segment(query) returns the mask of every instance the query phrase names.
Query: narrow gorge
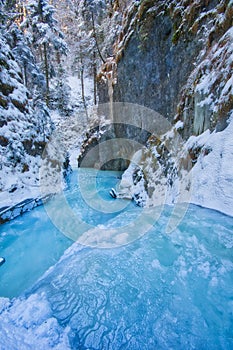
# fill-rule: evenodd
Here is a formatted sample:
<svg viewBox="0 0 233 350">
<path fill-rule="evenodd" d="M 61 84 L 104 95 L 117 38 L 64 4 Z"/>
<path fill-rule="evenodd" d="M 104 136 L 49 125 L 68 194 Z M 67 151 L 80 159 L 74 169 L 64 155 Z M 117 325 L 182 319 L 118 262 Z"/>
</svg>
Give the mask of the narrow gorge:
<svg viewBox="0 0 233 350">
<path fill-rule="evenodd" d="M 90 135 L 84 143 L 79 162 L 86 158 L 86 165 L 118 170 L 126 170 L 130 160 L 137 158 L 138 164 L 131 164 L 123 177 L 119 190 L 119 196 L 135 199 L 138 204 L 148 206 L 158 204 L 165 201 L 169 203 L 185 200 L 232 214 L 232 187 L 233 175 L 231 167 L 225 164 L 231 162 L 233 150 L 231 138 L 233 97 L 232 67 L 233 63 L 233 36 L 232 25 L 233 5 L 232 1 L 178 1 L 165 2 L 144 1 L 142 3 L 134 1 L 124 14 L 122 29 L 114 45 L 114 55 L 105 62 L 99 75 L 98 89 L 100 108 L 100 115 L 105 114 L 109 117 L 106 105 L 101 111 L 102 105 L 109 102 L 109 85 L 112 91 L 113 113 L 113 124 L 100 127 L 100 131 Z M 105 142 L 116 137 L 116 143 L 106 150 L 104 146 L 99 155 L 96 147 L 95 157 L 87 157 L 88 152 L 92 146 Z M 119 139 L 131 139 L 142 146 L 126 147 L 125 159 Z M 120 158 L 103 165 L 104 154 L 112 152 L 113 156 L 117 154 L 116 147 Z M 155 120 L 159 114 L 167 120 L 170 126 L 160 128 Z M 133 110 L 129 113 L 123 108 L 128 104 L 139 105 L 146 108 L 128 107 Z M 133 155 L 141 147 L 141 155 Z M 141 132 L 135 132 L 135 126 L 139 128 Z M 149 110 L 156 111 L 154 116 Z M 126 113 L 122 119 L 121 113 Z M 212 178 L 207 177 L 211 172 Z M 141 175 L 137 176 L 138 171 Z"/>
<path fill-rule="evenodd" d="M 233 136 L 233 0 L 10 0 L 0 0 L 0 287 L 0 350 L 195 350 L 233 350 Z"/>
</svg>

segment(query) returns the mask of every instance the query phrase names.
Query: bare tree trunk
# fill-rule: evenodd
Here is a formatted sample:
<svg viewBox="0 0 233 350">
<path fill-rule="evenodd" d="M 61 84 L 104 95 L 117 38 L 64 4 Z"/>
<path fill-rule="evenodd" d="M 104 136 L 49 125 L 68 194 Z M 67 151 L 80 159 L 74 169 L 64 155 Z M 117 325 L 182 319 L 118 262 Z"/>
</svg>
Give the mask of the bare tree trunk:
<svg viewBox="0 0 233 350">
<path fill-rule="evenodd" d="M 48 62 L 47 51 L 47 47 L 46 43 L 43 43 L 44 51 L 44 61 L 45 69 L 46 85 L 46 105 L 49 106 L 49 71 Z"/>
<path fill-rule="evenodd" d="M 60 52 L 57 51 L 56 54 L 56 59 L 58 64 L 60 65 L 61 61 L 61 57 Z"/>
<path fill-rule="evenodd" d="M 43 51 L 41 46 L 39 46 L 38 49 L 38 56 L 40 57 L 40 61 L 42 61 L 43 63 L 44 58 Z"/>
<path fill-rule="evenodd" d="M 81 85 L 81 89 L 82 99 L 83 103 L 87 118 L 88 119 L 87 107 L 85 97 L 85 91 L 84 74 L 84 67 L 83 65 L 82 54 L 80 60 L 81 66 L 80 75 Z"/>
<path fill-rule="evenodd" d="M 95 42 L 96 46 L 99 56 L 101 59 L 104 64 L 106 62 L 103 57 L 100 50 L 98 43 L 96 32 L 94 18 L 93 12 L 91 12 L 92 22 L 93 35 Z"/>
<path fill-rule="evenodd" d="M 97 105 L 97 78 L 96 80 L 97 76 L 97 72 L 96 59 L 96 54 L 94 50 L 93 55 L 93 77 L 94 93 L 94 105 Z"/>
<path fill-rule="evenodd" d="M 80 71 L 81 87 L 81 91 L 83 104 L 86 109 L 85 94 L 84 79 L 84 70 L 82 66 Z"/>
<path fill-rule="evenodd" d="M 27 72 L 26 64 L 24 64 L 23 69 L 24 79 L 24 83 L 27 88 L 28 88 Z"/>
</svg>

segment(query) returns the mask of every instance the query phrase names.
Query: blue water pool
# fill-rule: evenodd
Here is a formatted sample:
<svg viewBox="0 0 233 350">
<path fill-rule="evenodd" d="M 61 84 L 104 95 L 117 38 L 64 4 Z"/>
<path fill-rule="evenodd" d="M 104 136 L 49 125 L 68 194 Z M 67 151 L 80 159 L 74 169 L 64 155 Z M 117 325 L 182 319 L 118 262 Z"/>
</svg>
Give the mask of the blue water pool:
<svg viewBox="0 0 233 350">
<path fill-rule="evenodd" d="M 71 245 L 61 258 L 45 275 L 10 305 L 5 308 L 0 316 L 0 322 L 7 322 L 15 337 L 8 345 L 17 343 L 18 331 L 25 335 L 21 341 L 22 349 L 31 349 L 22 346 L 23 342 L 32 344 L 36 343 L 38 349 L 46 348 L 92 350 L 109 349 L 113 350 L 124 349 L 136 350 L 189 349 L 224 349 L 229 350 L 233 348 L 233 219 L 218 212 L 190 205 L 178 226 L 170 234 L 164 233 L 173 208 L 168 206 L 160 208 L 161 214 L 156 217 L 149 230 L 145 232 L 143 222 L 135 228 L 139 233 L 128 243 L 109 248 L 76 243 L 72 245 L 68 238 L 63 237 L 63 249 Z M 92 208 L 86 207 L 88 200 L 81 203 L 82 213 L 79 213 L 78 206 L 73 197 L 81 194 L 75 190 L 78 182 L 73 178 L 67 191 L 67 200 L 82 219 L 86 210 L 88 224 L 97 225 L 100 217 L 100 230 L 103 225 L 107 231 L 122 228 L 122 235 L 127 233 L 127 222 L 133 222 L 142 213 L 142 209 L 135 206 L 131 203 L 116 213 L 107 213 L 103 216 Z M 108 202 L 107 191 L 118 182 L 117 174 L 99 173 L 97 184 L 97 192 Z M 37 313 L 36 319 L 28 312 L 22 316 L 22 305 L 32 304 Z M 43 209 L 26 214 L 25 220 L 31 220 L 40 217 Z M 4 350 L 4 346 L 7 336 L 0 339 L 0 344 Z M 7 226 L 19 223 L 23 217 Z M 151 220 L 151 215 L 144 217 L 144 224 L 146 219 Z M 28 333 L 33 326 L 33 334 Z M 85 175 L 91 174 L 89 169 Z"/>
<path fill-rule="evenodd" d="M 36 208 L 32 211 L 23 215 L 10 222 L 0 226 L 0 256 L 4 257 L 6 261 L 4 265 L 0 266 L 0 296 L 9 297 L 17 296 L 33 284 L 51 266 L 55 264 L 64 252 L 73 242 L 58 229 L 50 219 L 45 207 L 41 206 Z M 113 201 L 109 196 L 109 189 L 117 184 L 121 174 L 117 172 L 95 172 L 87 168 L 85 171 L 81 170 L 79 176 L 75 170 L 71 175 L 68 181 L 68 187 L 65 192 L 65 196 L 76 215 L 82 217 L 85 222 L 94 225 L 98 223 L 104 223 L 106 220 L 114 217 L 116 213 L 104 214 L 88 206 L 80 193 L 80 188 L 78 184 L 78 177 L 85 179 L 85 186 L 86 193 L 91 193 L 93 189 L 89 187 L 95 184 L 96 188 L 94 192 L 94 197 L 99 195 L 109 201 Z M 57 207 L 57 211 L 61 209 Z M 56 197 L 53 201 L 56 202 Z M 67 221 L 66 225 L 70 224 Z"/>
</svg>

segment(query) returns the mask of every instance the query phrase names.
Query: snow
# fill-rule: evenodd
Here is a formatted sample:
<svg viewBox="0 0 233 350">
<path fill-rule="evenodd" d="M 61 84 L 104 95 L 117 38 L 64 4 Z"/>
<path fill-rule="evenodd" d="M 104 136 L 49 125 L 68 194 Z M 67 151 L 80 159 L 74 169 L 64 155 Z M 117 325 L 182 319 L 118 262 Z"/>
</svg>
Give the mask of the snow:
<svg viewBox="0 0 233 350">
<path fill-rule="evenodd" d="M 174 125 L 176 126 L 174 126 L 176 130 L 183 129 L 184 125 L 184 123 L 180 120 Z"/>
<path fill-rule="evenodd" d="M 209 95 L 205 98 L 203 98 L 205 99 L 196 104 L 199 105 L 197 106 L 204 107 L 206 105 L 210 105 L 212 103 L 213 99 L 211 95 Z"/>
<path fill-rule="evenodd" d="M 39 177 L 39 172 L 41 161 L 39 156 L 33 157 L 27 154 L 22 147 L 20 135 L 29 140 L 33 138 L 39 141 L 42 136 L 38 135 L 34 136 L 35 132 L 35 127 L 31 122 L 28 115 L 25 115 L 19 111 L 11 104 L 8 109 L 4 111 L 5 118 L 11 121 L 1 127 L 1 135 L 10 139 L 14 139 L 13 150 L 15 156 L 23 157 L 23 162 L 29 166 L 29 170 L 23 173 L 16 168 L 13 170 L 9 167 L 7 159 L 11 154 L 2 149 L 1 162 L 1 168 L 0 185 L 1 189 L 0 194 L 0 208 L 7 206 L 11 207 L 24 200 L 30 198 L 37 198 L 41 197 Z M 59 136 L 64 147 L 69 153 L 72 168 L 77 168 L 77 159 L 80 151 L 80 147 L 88 127 L 89 122 L 83 109 L 81 93 L 81 83 L 77 76 L 68 76 L 68 83 L 71 88 L 71 98 L 74 110 L 73 115 L 67 119 L 61 116 L 57 110 L 51 112 L 51 117 L 55 125 L 55 129 L 52 136 Z M 93 101 L 93 80 L 86 76 L 85 81 L 85 90 L 87 105 L 91 108 Z M 26 91 L 15 79 L 15 88 L 10 97 L 25 102 Z M 11 115 L 14 115 L 14 120 L 11 120 Z M 6 74 L 5 78 L 7 83 L 8 79 Z M 14 187 L 16 190 L 11 192 Z"/>
<path fill-rule="evenodd" d="M 51 131 L 51 126 L 49 116 L 45 117 L 36 115 L 36 109 L 33 109 L 31 102 L 28 98 L 29 92 L 23 84 L 20 75 L 20 70 L 19 66 L 12 56 L 11 51 L 5 40 L 1 36 L 1 59 L 3 60 L 2 69 L 0 75 L 0 80 L 5 83 L 9 92 L 5 97 L 7 104 L 7 108 L 0 106 L 2 126 L 0 129 L 0 135 L 5 141 L 0 148 L 0 158 L 1 162 L 0 167 L 0 207 L 11 206 L 28 198 L 38 198 L 40 195 L 38 174 L 40 163 L 40 157 L 31 155 L 23 142 L 33 145 L 33 142 L 37 143 L 47 139 Z M 39 125 L 44 122 L 49 124 L 44 126 L 43 132 L 41 131 Z"/>
<path fill-rule="evenodd" d="M 0 346 L 1 350 L 48 349 L 66 350 L 70 349 L 69 339 L 70 327 L 62 327 L 53 315 L 53 311 L 45 293 L 41 292 L 12 300 L 0 298 L 0 319 L 1 331 Z M 185 151 L 198 147 L 209 150 L 209 154 L 201 153 L 190 173 L 191 185 L 190 202 L 199 205 L 218 210 L 233 217 L 233 114 L 228 126 L 224 131 L 218 133 L 207 130 L 199 136 L 191 136 L 184 145 Z M 57 111 L 54 111 L 52 117 L 59 131 L 63 130 L 62 139 L 70 155 L 70 160 L 72 167 L 77 167 L 77 159 L 83 136 L 89 125 L 89 120 L 83 112 L 83 104 L 81 94 L 81 83 L 77 76 L 69 76 L 68 81 L 71 88 L 71 98 L 74 109 L 74 115 L 68 119 L 63 120 Z M 0 194 L 0 207 L 13 205 L 27 198 L 36 198 L 40 196 L 40 189 L 36 176 L 40 163 L 39 157 L 30 157 L 25 155 L 26 164 L 31 164 L 28 173 L 11 172 L 4 164 L 1 170 L 1 185 L 4 189 Z M 121 183 L 118 189 L 118 197 L 133 199 L 135 195 L 140 195 L 140 203 L 146 203 L 148 199 L 143 179 L 138 181 L 135 185 L 132 181 L 134 173 L 143 167 L 142 158 L 142 149 L 135 154 L 129 167 L 123 175 Z M 12 121 L 1 128 L 2 134 L 10 139 L 15 135 L 15 130 L 31 138 L 33 132 L 30 127 L 26 128 L 27 119 L 20 112 L 16 113 L 12 104 L 4 114 L 7 118 L 14 114 L 16 122 Z M 218 78 L 216 71 L 211 71 L 198 82 L 195 92 L 203 94 L 203 100 L 198 102 L 198 106 L 212 105 L 216 102 L 210 92 Z M 210 263 L 203 258 L 195 271 L 206 280 L 212 274 L 210 286 L 216 287 L 219 283 L 219 277 L 214 276 Z M 188 266 L 183 256 L 179 256 L 176 262 L 179 266 L 179 277 L 181 281 L 185 280 L 189 274 L 193 273 L 192 266 Z M 17 88 L 9 95 L 11 99 L 26 101 L 26 90 L 19 86 L 16 79 L 11 78 L 11 82 Z M 93 103 L 93 79 L 86 78 L 85 83 L 86 100 L 90 107 Z M 179 185 L 175 181 L 171 190 L 166 199 L 172 203 L 181 195 Z M 233 93 L 233 80 L 231 76 L 220 91 L 222 100 L 227 94 Z M 61 261 L 77 256 L 80 248 L 75 244 L 64 254 Z M 178 319 L 165 310 L 160 326 L 161 337 L 165 337 L 163 330 L 163 318 L 168 318 L 175 325 Z M 128 232 L 123 232 L 115 236 L 118 245 L 128 242 Z M 165 195 L 160 186 L 155 192 L 150 204 L 156 205 L 161 191 L 162 203 Z M 164 272 L 164 267 L 160 260 L 154 257 L 151 263 L 153 269 Z M 174 130 L 183 129 L 183 122 L 178 121 L 172 130 L 167 133 L 167 138 L 173 138 Z M 220 48 L 216 45 L 212 50 L 214 59 L 224 54 L 224 48 Z M 232 46 L 228 45 L 229 65 L 232 61 Z M 98 240 L 100 226 L 95 230 L 96 238 L 91 231 L 91 238 Z M 197 243 L 193 237 L 186 245 L 197 246 Z M 200 255 L 205 257 L 207 252 L 199 245 Z M 153 171 L 149 160 L 146 169 L 148 173 Z M 5 82 L 10 82 L 8 77 L 4 71 L 2 77 Z M 153 154 L 156 158 L 161 157 L 154 147 Z M 14 186 L 18 187 L 16 191 L 11 193 L 8 191 Z M 232 248 L 232 240 L 226 243 L 227 248 Z M 233 28 L 226 34 L 233 36 Z M 219 14 L 219 23 L 223 20 L 223 16 Z M 11 65 L 18 69 L 13 60 Z M 15 140 L 15 148 L 20 148 Z M 112 234 L 110 225 L 108 234 Z M 222 234 L 221 241 L 226 240 Z M 51 268 L 47 274 L 55 270 Z M 134 32 L 130 30 L 129 37 Z M 223 266 L 221 273 L 225 273 Z M 162 179 L 161 184 L 166 186 Z M 129 217 L 125 216 L 127 222 Z M 185 241 L 180 237 L 181 242 Z M 177 282 L 172 281 L 171 285 Z M 59 277 L 63 279 L 63 274 Z"/>
<path fill-rule="evenodd" d="M 82 104 L 81 89 L 81 80 L 76 76 L 73 75 L 68 77 L 68 83 L 71 89 L 71 98 L 74 103 Z M 89 103 L 91 106 L 93 103 L 93 79 L 92 79 L 89 77 L 85 77 L 84 82 L 85 98 L 86 96 L 87 101 L 91 101 Z"/>
<path fill-rule="evenodd" d="M 40 189 L 39 186 L 34 186 L 36 187 L 30 186 L 22 186 L 22 188 L 18 188 L 15 192 L 9 193 L 8 191 L 4 191 L 0 192 L 0 208 L 7 206 L 11 207 L 15 205 L 20 202 L 29 198 L 36 198 L 34 199 L 41 197 Z M 17 184 L 15 178 L 9 176 L 8 178 L 9 184 L 13 183 Z M 7 172 L 6 175 L 7 177 Z"/>
<path fill-rule="evenodd" d="M 141 161 L 142 155 L 142 150 L 140 150 L 135 153 L 127 170 L 126 170 L 122 176 L 122 178 L 117 190 L 117 198 L 133 199 L 135 195 L 140 195 L 140 202 L 141 204 L 146 202 L 148 197 L 146 192 L 145 191 L 145 186 L 143 177 L 143 175 L 141 180 L 137 181 L 136 185 L 133 181 L 132 181 L 134 173 L 137 171 L 139 175 L 140 175 L 142 163 Z"/>
<path fill-rule="evenodd" d="M 210 136 L 210 131 L 209 129 L 205 131 L 205 132 L 198 136 L 191 136 L 186 143 L 185 146 L 187 150 L 191 149 L 195 147 L 203 147 L 208 140 L 209 140 Z"/>
<path fill-rule="evenodd" d="M 69 155 L 70 162 L 71 168 L 77 168 L 78 164 L 77 161 L 80 151 L 80 149 L 86 133 L 90 127 L 90 124 L 92 121 L 91 115 L 93 114 L 93 79 L 88 76 L 84 77 L 84 87 L 85 97 L 87 108 L 87 115 L 84 108 L 83 103 L 81 91 L 81 81 L 77 75 L 69 75 L 67 78 L 67 82 L 71 90 L 71 96 L 70 98 L 72 106 L 72 116 L 65 118 L 60 115 L 58 109 L 51 112 L 51 117 L 56 127 L 55 131 L 59 136 Z"/>
<path fill-rule="evenodd" d="M 233 94 L 233 76 L 231 77 L 230 78 L 225 85 L 222 91 L 222 95 L 228 94 L 229 93 Z"/>
<path fill-rule="evenodd" d="M 189 77 L 187 84 L 185 108 L 190 109 L 186 116 L 183 112 L 184 124 L 180 120 L 164 135 L 164 146 L 172 148 L 164 160 L 158 152 L 157 146 L 149 145 L 148 153 L 144 152 L 144 162 L 141 166 L 144 173 L 147 186 L 141 181 L 135 186 L 133 179 L 135 172 L 135 167 L 131 164 L 122 177 L 119 195 L 125 198 L 133 198 L 138 191 L 145 198 L 144 205 L 149 206 L 154 206 L 164 203 L 172 204 L 183 201 L 193 203 L 215 209 L 232 216 L 233 212 L 233 157 L 232 134 L 232 121 L 229 117 L 228 110 L 230 109 L 233 91 L 233 79 L 230 73 L 233 61 L 233 28 L 231 28 L 206 52 L 202 51 L 203 57 Z M 182 128 L 190 134 L 199 135 L 190 137 L 187 142 L 178 139 L 177 152 L 175 148 L 177 130 Z M 222 124 L 227 117 L 230 121 L 227 128 L 223 132 L 210 131 Z M 223 20 L 223 15 L 218 15 L 218 24 Z M 191 165 L 181 168 L 190 161 L 193 167 L 190 172 Z M 135 188 L 140 184 L 140 189 Z M 145 199 L 148 192 L 149 198 Z M 173 182 L 170 187 L 169 181 Z M 192 158 L 189 157 L 189 150 Z M 168 175 L 164 175 L 168 171 Z"/>
<path fill-rule="evenodd" d="M 59 350 L 70 349 L 68 337 L 69 327 L 62 329 L 55 318 L 51 316 L 52 312 L 48 302 L 44 294 L 42 293 L 39 295 L 35 294 L 30 296 L 28 299 L 23 298 L 15 299 L 11 302 L 5 298 L 0 298 L 0 317 L 1 331 L 0 346 L 1 350 L 28 350 L 35 347 L 39 350 L 50 349 Z"/>
<path fill-rule="evenodd" d="M 203 94 L 208 94 L 210 86 L 214 85 L 217 79 L 216 73 L 214 72 L 211 73 L 203 76 L 197 86 L 196 91 L 199 91 L 205 93 Z"/>
<path fill-rule="evenodd" d="M 38 156 L 33 163 L 33 158 L 28 157 L 28 162 L 30 170 L 24 173 L 18 172 L 17 171 L 13 172 L 8 167 L 4 166 L 1 169 L 1 173 L 0 184 L 1 188 L 0 195 L 0 208 L 7 206 L 12 206 L 28 198 L 39 198 L 41 195 L 39 185 L 38 177 L 35 173 L 38 169 L 39 161 L 37 164 Z"/>
<path fill-rule="evenodd" d="M 187 144 L 190 145 L 190 143 L 196 142 L 204 145 L 212 151 L 209 154 L 200 156 L 192 170 L 192 191 L 191 202 L 199 205 L 218 210 L 229 215 L 233 216 L 233 140 L 232 136 L 233 132 L 233 120 L 231 120 L 227 128 L 221 132 L 218 133 L 214 132 L 211 135 L 208 131 L 196 138 L 193 137 L 189 139 Z"/>
<path fill-rule="evenodd" d="M 13 172 L 11 169 L 6 166 L 2 165 L 1 172 L 1 185 L 2 189 L 0 192 L 0 208 L 7 206 L 12 206 L 26 199 L 31 198 L 38 198 L 41 196 L 39 184 L 39 167 L 41 160 L 39 156 L 35 157 L 31 157 L 25 154 L 24 160 L 29 166 L 29 171 L 23 173 L 16 171 Z M 11 192 L 14 187 L 16 190 Z"/>
<path fill-rule="evenodd" d="M 135 155 L 130 165 L 123 175 L 119 186 L 117 192 L 119 198 L 136 198 L 136 202 L 147 207 L 160 205 L 165 203 L 169 204 L 182 203 L 182 202 L 195 204 L 220 211 L 233 217 L 233 140 L 232 136 L 233 132 L 233 113 L 227 128 L 221 132 L 211 132 L 207 130 L 198 136 L 191 136 L 185 143 L 178 145 L 177 152 L 170 150 L 168 165 L 170 164 L 170 173 L 172 177 L 172 185 L 170 186 L 168 180 L 170 175 L 165 176 L 164 171 L 157 159 L 161 157 L 156 150 L 156 147 L 151 147 L 149 155 L 146 152 L 142 157 L 142 151 L 138 151 Z M 202 150 L 199 155 L 193 168 L 190 170 L 180 168 L 180 161 L 187 158 L 188 152 L 194 150 Z M 140 181 L 135 183 L 134 177 L 139 167 L 146 176 L 147 186 L 152 188 L 149 198 L 146 189 L 144 176 Z M 177 124 L 170 131 L 165 134 L 166 142 L 170 139 L 174 146 L 175 142 L 175 132 Z M 146 156 L 146 161 L 141 160 Z"/>
</svg>

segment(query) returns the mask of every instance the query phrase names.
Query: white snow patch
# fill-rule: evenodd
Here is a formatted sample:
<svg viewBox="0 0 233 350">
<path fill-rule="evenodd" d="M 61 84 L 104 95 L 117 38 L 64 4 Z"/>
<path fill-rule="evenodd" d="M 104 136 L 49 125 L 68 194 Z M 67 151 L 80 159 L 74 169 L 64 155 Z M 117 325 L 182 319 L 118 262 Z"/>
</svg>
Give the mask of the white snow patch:
<svg viewBox="0 0 233 350">
<path fill-rule="evenodd" d="M 186 149 L 190 149 L 198 146 L 203 147 L 208 141 L 210 137 L 210 131 L 209 129 L 205 131 L 205 132 L 198 136 L 191 136 L 188 140 L 185 145 Z"/>
<path fill-rule="evenodd" d="M 81 80 L 79 79 L 78 75 L 71 75 L 73 76 L 68 76 L 67 81 L 71 89 L 71 103 L 73 110 L 72 115 L 67 118 L 62 117 L 57 110 L 51 112 L 51 117 L 56 127 L 55 131 L 63 145 L 69 154 L 70 164 L 72 168 L 77 168 L 78 165 L 77 160 L 80 153 L 80 149 L 83 142 L 85 133 L 87 132 L 90 127 L 93 117 L 93 98 L 94 94 L 93 89 L 93 79 L 89 77 L 85 77 L 84 82 L 84 86 L 85 98 L 87 109 L 87 114 L 86 114 L 83 103 L 82 96 Z"/>
<path fill-rule="evenodd" d="M 14 299 L 11 303 L 4 298 L 0 298 L 0 304 L 4 306 L 0 315 L 1 332 L 0 345 L 1 350 L 27 350 L 35 348 L 38 350 L 50 349 L 61 350 L 66 350 L 70 349 L 68 334 L 70 330 L 69 327 L 63 328 L 58 324 L 57 320 L 53 317 L 49 304 L 44 294 L 39 295 L 33 294 L 27 299 L 22 298 Z"/>
<path fill-rule="evenodd" d="M 212 150 L 209 154 L 200 156 L 192 170 L 192 193 L 191 202 L 199 205 L 218 210 L 227 214 L 233 216 L 233 140 L 232 136 L 233 132 L 233 121 L 232 119 L 227 128 L 221 132 L 210 134 L 208 130 L 203 134 L 196 138 L 194 137 L 190 138 L 187 143 L 189 146 L 196 142 Z"/>
<path fill-rule="evenodd" d="M 184 125 L 184 124 L 180 119 L 174 126 L 174 127 L 176 130 L 183 129 Z"/>
</svg>

